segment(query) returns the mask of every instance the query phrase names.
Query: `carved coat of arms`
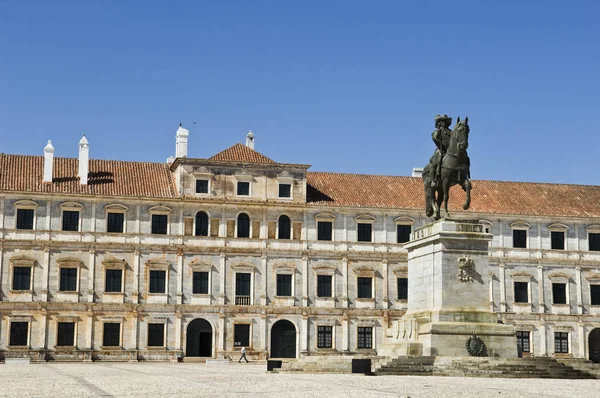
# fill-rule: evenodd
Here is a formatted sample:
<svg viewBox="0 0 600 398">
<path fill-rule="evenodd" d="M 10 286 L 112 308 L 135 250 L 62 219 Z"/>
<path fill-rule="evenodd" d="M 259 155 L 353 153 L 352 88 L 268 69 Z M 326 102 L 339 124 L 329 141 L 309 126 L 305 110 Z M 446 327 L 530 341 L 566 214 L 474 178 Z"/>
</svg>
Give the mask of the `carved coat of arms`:
<svg viewBox="0 0 600 398">
<path fill-rule="evenodd" d="M 475 264 L 473 260 L 467 257 L 460 257 L 458 260 L 458 279 L 462 282 L 473 282 L 473 275 L 475 271 Z"/>
</svg>

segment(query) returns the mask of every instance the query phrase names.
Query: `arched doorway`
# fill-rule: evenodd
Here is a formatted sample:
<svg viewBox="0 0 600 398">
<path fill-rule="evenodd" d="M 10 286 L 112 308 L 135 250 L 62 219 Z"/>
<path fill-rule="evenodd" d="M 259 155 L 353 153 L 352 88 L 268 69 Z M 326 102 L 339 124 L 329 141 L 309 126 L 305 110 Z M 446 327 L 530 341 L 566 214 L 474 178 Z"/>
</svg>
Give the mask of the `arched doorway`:
<svg viewBox="0 0 600 398">
<path fill-rule="evenodd" d="M 600 363 L 600 328 L 596 328 L 590 332 L 588 339 L 589 355 L 589 359 L 594 362 Z"/>
<path fill-rule="evenodd" d="M 281 320 L 276 322 L 271 329 L 271 358 L 296 358 L 296 327 L 289 321 L 285 320 Z"/>
<path fill-rule="evenodd" d="M 191 357 L 212 357 L 212 328 L 209 322 L 204 319 L 195 319 L 187 326 L 186 349 L 186 356 Z"/>
</svg>

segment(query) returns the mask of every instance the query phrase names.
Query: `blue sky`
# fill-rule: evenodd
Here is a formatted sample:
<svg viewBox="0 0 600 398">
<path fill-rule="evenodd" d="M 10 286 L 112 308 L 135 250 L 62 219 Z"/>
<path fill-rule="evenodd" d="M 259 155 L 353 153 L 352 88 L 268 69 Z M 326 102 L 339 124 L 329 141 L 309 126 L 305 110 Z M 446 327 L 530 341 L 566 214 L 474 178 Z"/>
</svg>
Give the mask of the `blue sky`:
<svg viewBox="0 0 600 398">
<path fill-rule="evenodd" d="M 413 167 L 424 167 L 434 149 L 430 138 L 435 113 L 470 117 L 470 153 L 473 179 L 483 179 L 598 184 L 598 160 L 600 141 L 600 2 L 590 1 L 293 1 L 0 1 L 0 152 L 41 155 L 47 140 L 52 139 L 58 157 L 76 157 L 78 140 L 84 132 L 89 139 L 91 158 L 164 162 L 175 150 L 175 132 L 180 122 L 190 129 L 189 157 L 207 157 L 240 141 L 251 128 L 256 136 L 256 149 L 277 161 L 312 164 L 311 170 L 408 176 Z"/>
</svg>

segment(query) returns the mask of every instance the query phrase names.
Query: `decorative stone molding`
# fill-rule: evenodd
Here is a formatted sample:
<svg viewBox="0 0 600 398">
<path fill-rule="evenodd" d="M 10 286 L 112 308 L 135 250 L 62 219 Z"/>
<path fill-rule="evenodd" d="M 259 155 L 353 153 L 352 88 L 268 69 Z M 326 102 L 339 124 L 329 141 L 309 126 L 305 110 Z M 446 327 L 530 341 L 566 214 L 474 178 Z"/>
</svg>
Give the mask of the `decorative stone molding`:
<svg viewBox="0 0 600 398">
<path fill-rule="evenodd" d="M 317 214 L 314 218 L 318 221 L 334 221 L 336 217 L 335 216 L 334 214 L 325 212 L 324 212 Z"/>
<path fill-rule="evenodd" d="M 551 231 L 565 232 L 570 228 L 566 225 L 561 223 L 554 223 L 550 225 L 549 224 L 548 229 Z"/>
<path fill-rule="evenodd" d="M 528 229 L 532 226 L 530 224 L 524 221 L 520 220 L 519 220 L 510 224 L 510 227 L 513 229 Z"/>
<path fill-rule="evenodd" d="M 373 268 L 368 266 L 361 266 L 353 269 L 354 273 L 359 277 L 368 277 L 372 278 L 375 277 L 375 272 L 377 271 Z"/>
<path fill-rule="evenodd" d="M 59 267 L 70 268 L 78 268 L 83 266 L 83 262 L 80 259 L 72 257 L 63 257 L 65 258 L 61 258 L 56 261 L 58 263 Z"/>
<path fill-rule="evenodd" d="M 337 269 L 337 267 L 326 264 L 316 264 L 313 268 L 313 272 L 320 275 L 334 275 Z"/>
<path fill-rule="evenodd" d="M 33 267 L 36 261 L 37 261 L 35 258 L 23 255 L 18 255 L 10 258 L 10 262 L 13 266 L 22 267 Z"/>
<path fill-rule="evenodd" d="M 171 213 L 172 213 L 172 209 L 166 206 L 160 205 L 156 205 L 158 206 L 153 206 L 148 209 L 149 213 L 153 214 L 162 215 L 167 215 Z"/>
<path fill-rule="evenodd" d="M 406 216 L 399 216 L 394 219 L 394 223 L 396 224 L 407 225 L 414 225 L 414 224 L 416 220 L 410 217 Z"/>
<path fill-rule="evenodd" d="M 59 206 L 62 210 L 71 211 L 80 211 L 82 210 L 84 206 L 79 203 L 70 201 L 72 202 L 64 202 L 59 205 Z"/>
<path fill-rule="evenodd" d="M 171 264 L 167 259 L 163 258 L 154 258 L 147 261 L 146 264 L 150 269 L 160 269 L 169 268 Z"/>
<path fill-rule="evenodd" d="M 600 233 L 600 225 L 596 224 L 592 225 L 589 226 L 585 228 L 588 233 Z"/>
<path fill-rule="evenodd" d="M 555 271 L 557 272 L 554 272 L 548 273 L 548 278 L 552 280 L 554 282 L 564 282 L 568 281 L 571 277 L 570 275 L 563 272 Z"/>
<path fill-rule="evenodd" d="M 356 217 L 355 216 L 355 221 L 358 223 L 374 223 L 376 220 L 377 219 L 373 216 L 367 214 L 363 214 Z"/>
<path fill-rule="evenodd" d="M 113 257 L 108 257 L 102 261 L 102 263 L 105 268 L 116 269 L 124 269 L 128 266 L 126 260 L 122 259 L 118 259 Z"/>
<path fill-rule="evenodd" d="M 408 267 L 406 266 L 402 266 L 392 271 L 398 277 L 408 277 Z"/>
<path fill-rule="evenodd" d="M 600 271 L 598 270 L 593 270 L 595 271 L 590 271 L 586 272 L 583 274 L 584 276 L 589 282 L 600 283 Z"/>
<path fill-rule="evenodd" d="M 35 210 L 36 208 L 40 206 L 35 202 L 30 200 L 21 200 L 14 202 L 13 205 L 15 208 L 22 209 L 30 209 Z"/>
<path fill-rule="evenodd" d="M 511 274 L 512 279 L 516 282 L 530 282 L 532 278 L 532 274 L 526 271 L 516 271 Z"/>
<path fill-rule="evenodd" d="M 254 272 L 257 268 L 256 266 L 251 264 L 245 263 L 239 263 L 235 264 L 230 264 L 230 266 L 233 270 L 238 271 Z"/>
<path fill-rule="evenodd" d="M 189 267 L 191 267 L 193 271 L 197 271 L 200 272 L 204 271 L 206 272 L 210 271 L 214 268 L 214 264 L 210 262 L 204 261 L 194 260 L 189 263 Z"/>
<path fill-rule="evenodd" d="M 475 264 L 473 260 L 467 257 L 460 257 L 458 260 L 458 279 L 462 282 L 473 282 L 473 276 L 475 272 Z"/>
<path fill-rule="evenodd" d="M 110 212 L 122 212 L 124 213 L 128 211 L 128 207 L 125 206 L 120 204 L 109 204 L 104 207 L 105 211 Z"/>
</svg>

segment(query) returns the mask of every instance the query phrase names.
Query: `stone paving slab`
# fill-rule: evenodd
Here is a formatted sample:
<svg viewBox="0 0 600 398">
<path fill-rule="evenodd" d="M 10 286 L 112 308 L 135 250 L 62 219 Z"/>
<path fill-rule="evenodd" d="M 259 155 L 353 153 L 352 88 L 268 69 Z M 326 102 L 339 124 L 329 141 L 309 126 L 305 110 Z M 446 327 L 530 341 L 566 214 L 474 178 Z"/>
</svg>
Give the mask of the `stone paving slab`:
<svg viewBox="0 0 600 398">
<path fill-rule="evenodd" d="M 0 365 L 0 397 L 232 397 L 325 397 L 441 397 L 445 398 L 472 397 L 484 398 L 491 397 L 575 397 L 582 398 L 600 396 L 600 380 L 502 379 L 420 376 L 373 376 L 330 374 L 267 374 L 265 365 L 240 364 L 224 367 L 211 367 L 204 364 L 169 363 L 53 363 L 49 364 L 34 364 L 25 367 Z"/>
</svg>

